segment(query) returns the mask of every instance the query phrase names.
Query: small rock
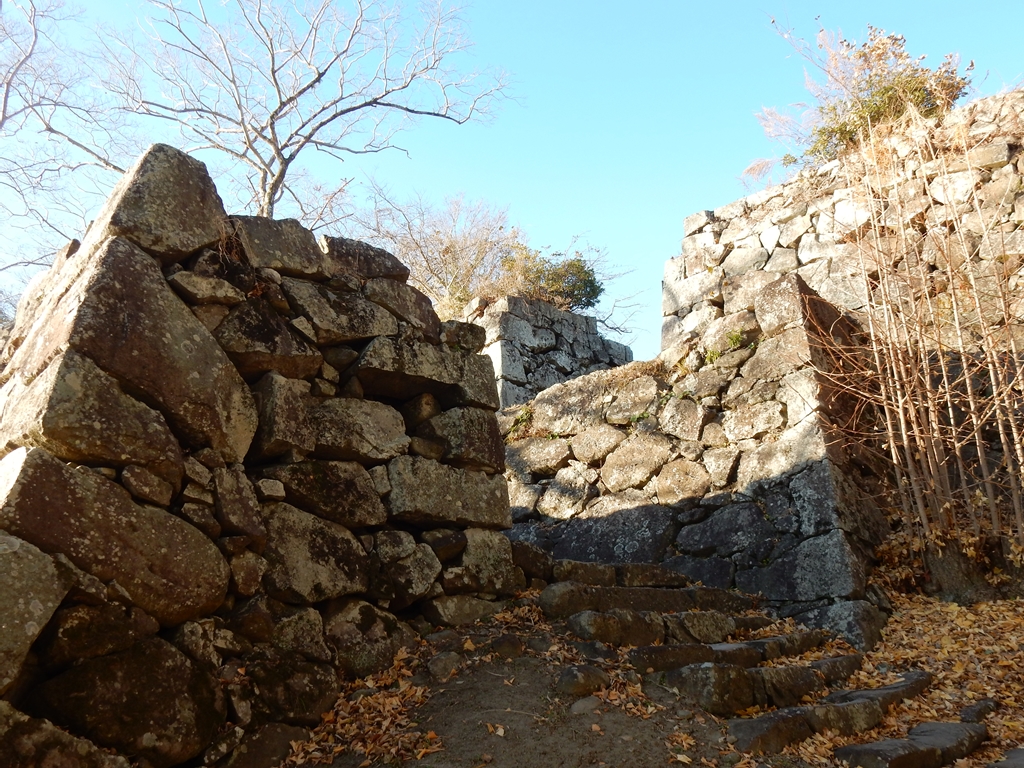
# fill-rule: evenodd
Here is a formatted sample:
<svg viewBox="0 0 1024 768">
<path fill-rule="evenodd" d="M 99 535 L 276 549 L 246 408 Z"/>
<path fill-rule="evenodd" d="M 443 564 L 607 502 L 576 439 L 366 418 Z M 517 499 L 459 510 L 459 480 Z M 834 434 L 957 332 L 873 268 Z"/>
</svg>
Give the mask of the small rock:
<svg viewBox="0 0 1024 768">
<path fill-rule="evenodd" d="M 500 656 L 507 659 L 513 659 L 522 656 L 525 648 L 524 644 L 518 636 L 510 634 L 503 634 L 491 642 L 491 650 Z"/>
<path fill-rule="evenodd" d="M 429 672 L 432 678 L 438 682 L 445 682 L 458 670 L 462 662 L 462 657 L 457 653 L 449 651 L 437 654 L 428 661 L 427 666 Z"/>
<path fill-rule="evenodd" d="M 587 696 L 598 690 L 607 687 L 610 683 L 610 678 L 608 674 L 597 667 L 590 665 L 573 665 L 563 670 L 556 685 L 556 690 L 560 693 L 575 696 Z"/>
<path fill-rule="evenodd" d="M 594 710 L 600 706 L 601 700 L 594 696 L 587 696 L 574 703 L 570 708 L 571 714 L 591 714 Z"/>
</svg>

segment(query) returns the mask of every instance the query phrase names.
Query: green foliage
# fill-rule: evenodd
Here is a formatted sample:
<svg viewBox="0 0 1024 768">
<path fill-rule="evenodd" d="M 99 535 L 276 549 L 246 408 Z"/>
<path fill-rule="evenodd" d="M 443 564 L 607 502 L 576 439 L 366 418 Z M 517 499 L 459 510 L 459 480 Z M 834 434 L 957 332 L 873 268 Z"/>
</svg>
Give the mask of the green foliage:
<svg viewBox="0 0 1024 768">
<path fill-rule="evenodd" d="M 717 361 L 721 356 L 721 352 L 717 350 L 711 349 L 706 352 L 705 357 L 705 363 L 709 365 Z"/>
<path fill-rule="evenodd" d="M 871 128 L 893 122 L 912 108 L 925 117 L 944 114 L 968 90 L 973 62 L 962 75 L 958 73 L 959 60 L 954 54 L 947 54 L 938 68 L 933 71 L 923 64 L 924 57 L 912 58 L 906 51 L 906 40 L 902 35 L 886 34 L 884 30 L 868 26 L 868 40 L 859 46 L 845 39 L 819 35 L 818 48 L 823 51 L 822 67 L 827 77 L 826 85 L 811 89 L 818 101 L 819 124 L 811 131 L 805 155 L 818 162 L 832 160 Z"/>
<path fill-rule="evenodd" d="M 740 330 L 733 330 L 727 334 L 726 338 L 729 345 L 730 350 L 735 350 L 739 349 L 743 341 L 743 332 Z"/>
<path fill-rule="evenodd" d="M 911 112 L 927 117 L 939 116 L 948 111 L 969 88 L 973 61 L 960 74 L 958 56 L 948 53 L 935 70 L 924 65 L 924 56 L 913 58 L 906 52 L 906 38 L 868 25 L 868 40 L 860 45 L 822 29 L 813 45 L 784 28 L 776 27 L 777 31 L 811 65 L 805 83 L 814 101 L 813 110 L 802 114 L 766 107 L 757 116 L 767 137 L 794 148 L 802 148 L 802 159 L 793 152 L 787 152 L 777 159 L 759 159 L 750 164 L 743 174 L 757 180 L 768 177 L 778 163 L 789 169 L 802 163 L 819 164 L 836 158 L 872 130 L 891 123 Z"/>
<path fill-rule="evenodd" d="M 496 295 L 518 295 L 525 298 L 544 300 L 563 310 L 576 311 L 595 307 L 604 289 L 595 267 L 596 261 L 578 250 L 568 257 L 558 253 L 548 256 L 517 241 L 503 258 L 500 267 L 500 275 L 490 288 L 490 292 Z"/>
</svg>

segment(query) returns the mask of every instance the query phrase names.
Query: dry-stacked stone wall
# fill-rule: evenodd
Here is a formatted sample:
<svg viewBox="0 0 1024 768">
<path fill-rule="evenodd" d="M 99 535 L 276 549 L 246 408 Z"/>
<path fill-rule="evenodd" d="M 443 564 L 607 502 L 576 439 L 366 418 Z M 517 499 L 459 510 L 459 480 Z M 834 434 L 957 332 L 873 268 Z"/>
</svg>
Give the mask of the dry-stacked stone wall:
<svg viewBox="0 0 1024 768">
<path fill-rule="evenodd" d="M 663 286 L 662 350 L 697 340 L 710 323 L 748 308 L 754 294 L 783 275 L 797 272 L 812 290 L 836 306 L 855 313 L 868 306 L 879 264 L 919 274 L 935 295 L 943 294 L 946 265 L 952 260 L 955 269 L 967 259 L 975 262 L 973 277 L 983 294 L 997 294 L 998 278 L 1008 276 L 1010 291 L 1017 287 L 1024 248 L 1024 94 L 1017 92 L 978 101 L 949 114 L 941 124 L 927 123 L 880 138 L 876 147 L 801 173 L 791 181 L 764 190 L 711 211 L 701 211 L 685 218 L 681 255 L 666 263 Z M 994 300 L 982 309 L 996 319 L 1002 315 Z M 937 312 L 949 312 L 949 302 L 937 301 Z"/>
<path fill-rule="evenodd" d="M 877 641 L 885 604 L 866 584 L 873 549 L 889 530 L 884 517 L 864 489 L 872 487 L 872 471 L 844 448 L 829 424 L 848 415 L 852 404 L 831 388 L 826 375 L 832 346 L 851 343 L 855 329 L 829 305 L 817 299 L 798 275 L 788 275 L 762 288 L 747 309 L 712 322 L 676 366 L 667 369 L 659 363 L 637 363 L 590 375 L 548 389 L 526 407 L 501 419 L 511 439 L 506 455 L 514 528 L 509 534 L 517 548 L 539 547 L 559 558 L 604 563 L 658 563 L 712 587 L 736 588 L 762 596 L 765 605 L 812 625 L 833 628 L 863 647 Z"/>
<path fill-rule="evenodd" d="M 476 324 L 486 331 L 484 353 L 491 357 L 497 379 L 499 400 L 502 408 L 526 403 L 547 388 L 585 374 L 618 366 L 633 360 L 630 347 L 600 336 L 596 318 L 557 309 L 548 302 L 511 296 L 492 301 L 478 298 L 469 303 L 464 311 L 463 320 Z"/>
<path fill-rule="evenodd" d="M 395 651 L 415 638 L 409 621 L 457 625 L 492 613 L 525 581 L 501 532 L 510 522 L 494 374 L 481 327 L 438 319 L 426 297 L 407 283 L 408 269 L 384 251 L 343 238 L 316 238 L 294 221 L 227 215 L 203 164 L 169 147 L 155 144 L 129 170 L 83 239 L 67 248 L 25 294 L 3 355 L 0 396 L 0 688 L 0 744 L 38 755 L 78 755 L 85 766 L 127 765 L 91 744 L 164 768 L 205 755 L 205 765 L 226 756 L 255 729 L 271 725 L 278 740 L 298 739 L 332 707 L 343 676 L 360 676 L 390 664 Z"/>
</svg>

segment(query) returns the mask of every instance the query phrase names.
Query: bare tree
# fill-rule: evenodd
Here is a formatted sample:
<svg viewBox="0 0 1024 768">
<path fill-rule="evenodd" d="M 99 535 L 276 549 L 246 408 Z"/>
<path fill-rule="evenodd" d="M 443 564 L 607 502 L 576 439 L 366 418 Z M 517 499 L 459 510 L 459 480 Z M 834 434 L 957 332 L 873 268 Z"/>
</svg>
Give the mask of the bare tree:
<svg viewBox="0 0 1024 768">
<path fill-rule="evenodd" d="M 446 318 L 454 317 L 476 293 L 497 279 L 506 262 L 519 244 L 519 232 L 508 223 L 506 210 L 492 207 L 481 201 L 468 201 L 462 196 L 448 197 L 442 207 L 436 207 L 419 195 L 407 201 L 399 201 L 380 185 L 373 182 L 371 186 L 372 209 L 355 216 L 356 234 L 391 251 L 411 268 L 411 281 L 432 300 L 440 315 Z"/>
<path fill-rule="evenodd" d="M 218 173 L 233 180 L 237 202 L 258 215 L 270 216 L 284 203 L 311 224 L 328 224 L 337 218 L 345 181 L 311 196 L 309 183 L 325 159 L 338 162 L 351 155 L 377 152 L 393 147 L 396 134 L 420 117 L 434 117 L 462 124 L 478 115 L 505 88 L 502 74 L 462 74 L 455 64 L 468 46 L 457 11 L 439 1 L 424 7 L 421 18 L 409 18 L 380 0 L 277 2 L 270 0 L 233 0 L 222 8 L 208 10 L 202 0 L 186 5 L 182 0 L 149 0 L 150 15 L 143 35 L 114 36 L 106 51 L 110 75 L 105 84 L 123 112 L 168 124 L 180 135 L 188 151 L 220 159 Z"/>
<path fill-rule="evenodd" d="M 16 241 L 18 253 L 5 255 L 0 269 L 37 266 L 48 261 L 55 248 L 81 231 L 93 206 L 106 195 L 122 169 L 118 161 L 137 152 L 142 145 L 129 125 L 118 117 L 102 90 L 91 87 L 89 74 L 92 64 L 88 51 L 77 50 L 69 41 L 81 39 L 78 15 L 68 10 L 61 0 L 10 0 L 0 4 L 0 207 L 8 226 L 7 246 Z"/>
<path fill-rule="evenodd" d="M 262 215 L 295 215 L 312 228 L 332 225 L 349 213 L 340 160 L 394 147 L 397 134 L 425 116 L 461 124 L 479 115 L 505 88 L 503 74 L 464 74 L 462 55 L 468 47 L 457 10 L 437 1 L 419 15 L 405 14 L 381 0 L 235 0 L 215 4 L 201 0 L 145 0 L 135 32 L 106 29 L 103 35 L 85 35 L 60 0 L 8 0 L 0 5 L 0 72 L 3 100 L 0 130 L 0 209 L 26 231 L 18 255 L 3 258 L 4 267 L 41 262 L 78 231 L 133 157 L 152 140 L 175 144 L 207 161 L 231 209 Z"/>
</svg>

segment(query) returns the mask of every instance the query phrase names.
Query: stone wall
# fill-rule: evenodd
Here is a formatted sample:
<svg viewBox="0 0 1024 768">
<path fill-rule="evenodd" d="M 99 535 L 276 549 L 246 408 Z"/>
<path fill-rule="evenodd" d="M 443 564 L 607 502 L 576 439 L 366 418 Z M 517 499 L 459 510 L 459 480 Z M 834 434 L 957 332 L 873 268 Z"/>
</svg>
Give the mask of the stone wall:
<svg viewBox="0 0 1024 768">
<path fill-rule="evenodd" d="M 711 211 L 701 211 L 685 218 L 681 255 L 665 264 L 662 300 L 662 350 L 695 341 L 709 323 L 749 305 L 749 297 L 783 275 L 795 272 L 820 296 L 840 308 L 856 313 L 868 305 L 876 261 L 906 271 L 924 268 L 924 280 L 940 281 L 930 287 L 937 295 L 945 291 L 940 280 L 949 260 L 960 264 L 966 258 L 978 264 L 973 278 L 983 285 L 994 281 L 998 273 L 1008 275 L 1010 290 L 1016 287 L 1024 250 L 1024 94 L 1017 92 L 977 101 L 949 114 L 942 123 L 926 122 L 881 138 L 875 151 L 859 152 L 803 172 L 787 183 L 774 186 Z"/>
<path fill-rule="evenodd" d="M 848 416 L 851 406 L 818 371 L 827 370 L 833 343 L 851 344 L 856 330 L 810 291 L 797 274 L 771 282 L 743 309 L 712 322 L 678 364 L 638 363 L 589 375 L 544 391 L 520 414 L 502 418 L 513 439 L 506 451 L 514 527 L 509 537 L 538 545 L 559 557 L 585 561 L 659 563 L 704 584 L 762 594 L 765 605 L 812 625 L 834 628 L 862 647 L 876 642 L 882 617 L 866 582 L 873 549 L 887 534 L 886 520 L 866 492 L 875 480 L 872 470 L 838 440 L 830 425 Z"/>
<path fill-rule="evenodd" d="M 390 664 L 395 651 L 415 638 L 411 623 L 455 624 L 491 614 L 525 581 L 500 530 L 510 525 L 494 374 L 480 327 L 438 320 L 427 298 L 406 283 L 408 269 L 384 251 L 342 238 L 315 238 L 295 221 L 227 215 L 203 164 L 167 146 L 155 145 L 128 171 L 82 241 L 68 247 L 25 294 L 3 355 L 0 385 L 0 688 L 0 736 L 80 755 L 84 765 L 125 765 L 83 740 L 162 768 L 206 754 L 210 765 L 268 723 L 283 740 L 298 739 L 334 704 L 340 676 L 360 676 Z M 18 713 L 10 705 L 66 728 L 70 736 Z"/>
<path fill-rule="evenodd" d="M 497 379 L 499 400 L 502 408 L 525 403 L 549 387 L 588 373 L 625 364 L 633 359 L 630 347 L 600 336 L 595 318 L 560 310 L 546 302 L 515 297 L 503 297 L 493 302 L 478 298 L 467 304 L 462 319 L 480 326 L 487 332 L 483 352 L 491 357 Z"/>
</svg>

